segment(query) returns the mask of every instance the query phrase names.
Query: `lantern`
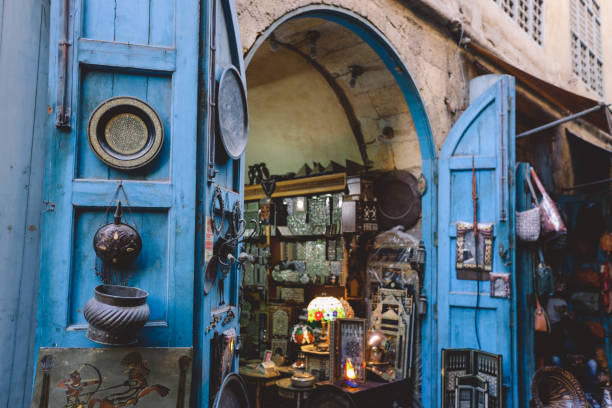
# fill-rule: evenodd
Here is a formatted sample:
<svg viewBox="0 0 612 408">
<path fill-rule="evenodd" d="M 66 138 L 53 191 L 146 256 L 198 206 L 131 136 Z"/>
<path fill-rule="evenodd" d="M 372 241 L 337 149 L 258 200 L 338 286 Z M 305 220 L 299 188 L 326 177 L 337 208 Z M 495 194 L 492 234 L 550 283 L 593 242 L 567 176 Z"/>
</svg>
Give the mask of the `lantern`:
<svg viewBox="0 0 612 408">
<path fill-rule="evenodd" d="M 350 387 L 354 388 L 358 387 L 358 384 L 356 380 L 356 376 L 353 364 L 352 363 L 350 358 L 346 358 L 348 359 L 345 362 L 344 369 L 345 383 Z"/>
</svg>

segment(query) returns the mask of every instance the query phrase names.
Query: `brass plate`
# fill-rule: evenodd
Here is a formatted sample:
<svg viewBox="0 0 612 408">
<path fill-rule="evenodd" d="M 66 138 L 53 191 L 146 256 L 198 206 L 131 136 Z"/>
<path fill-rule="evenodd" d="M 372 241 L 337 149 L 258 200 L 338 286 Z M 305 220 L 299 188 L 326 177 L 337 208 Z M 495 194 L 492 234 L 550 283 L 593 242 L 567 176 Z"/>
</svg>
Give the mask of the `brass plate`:
<svg viewBox="0 0 612 408">
<path fill-rule="evenodd" d="M 114 97 L 105 101 L 96 108 L 90 117 L 87 129 L 89 144 L 96 156 L 107 165 L 119 169 L 126 170 L 140 168 L 151 162 L 159 153 L 163 144 L 164 134 L 163 124 L 157 112 L 149 105 L 143 101 L 132 97 Z"/>
<path fill-rule="evenodd" d="M 191 391 L 191 380 L 193 352 L 192 348 L 140 348 L 39 348 L 32 408 L 79 407 L 111 408 L 116 407 L 188 408 Z"/>
</svg>

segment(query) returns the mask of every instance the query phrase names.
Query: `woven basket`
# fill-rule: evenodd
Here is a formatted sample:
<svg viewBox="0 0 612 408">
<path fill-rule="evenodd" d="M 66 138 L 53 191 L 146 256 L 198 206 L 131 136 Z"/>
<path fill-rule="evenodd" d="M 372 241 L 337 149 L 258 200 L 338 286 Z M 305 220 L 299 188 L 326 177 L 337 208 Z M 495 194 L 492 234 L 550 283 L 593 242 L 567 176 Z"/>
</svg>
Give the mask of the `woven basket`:
<svg viewBox="0 0 612 408">
<path fill-rule="evenodd" d="M 540 210 L 539 205 L 529 210 L 518 212 L 516 214 L 516 232 L 519 239 L 525 242 L 536 242 L 539 238 L 541 229 L 540 214 Z"/>
</svg>

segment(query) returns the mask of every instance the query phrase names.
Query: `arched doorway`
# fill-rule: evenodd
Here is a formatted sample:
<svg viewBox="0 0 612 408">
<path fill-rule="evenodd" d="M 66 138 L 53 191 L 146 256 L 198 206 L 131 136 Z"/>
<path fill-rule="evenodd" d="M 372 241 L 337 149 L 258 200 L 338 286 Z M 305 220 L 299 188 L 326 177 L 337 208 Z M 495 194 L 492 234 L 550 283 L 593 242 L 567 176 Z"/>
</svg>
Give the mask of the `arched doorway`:
<svg viewBox="0 0 612 408">
<path fill-rule="evenodd" d="M 422 363 L 421 376 L 425 379 L 437 378 L 439 370 L 436 340 L 435 312 L 437 279 L 434 234 L 436 226 L 436 186 L 435 181 L 436 151 L 430 126 L 422 99 L 410 74 L 393 46 L 375 26 L 352 11 L 332 6 L 313 5 L 298 8 L 285 14 L 264 30 L 245 55 L 251 120 L 251 134 L 246 156 L 247 164 L 265 160 L 266 154 L 282 152 L 281 142 L 271 146 L 271 141 L 282 138 L 282 145 L 292 144 L 301 150 L 300 164 L 312 159 L 315 145 L 323 143 L 328 148 L 324 159 L 318 161 L 337 160 L 338 146 L 327 137 L 330 124 L 344 142 L 341 154 L 350 159 L 360 158 L 363 165 L 368 160 L 373 160 L 373 167 L 382 169 L 405 168 L 422 173 L 427 185 L 422 201 L 421 237 L 428 252 L 423 285 L 428 302 L 427 313 L 421 324 Z M 385 86 L 394 89 L 402 100 L 386 101 L 393 106 L 405 105 L 405 112 L 400 108 L 393 116 L 405 115 L 410 119 L 390 121 L 381 101 L 371 103 L 376 125 L 372 131 L 364 121 L 369 107 L 359 103 L 359 88 L 371 86 L 376 81 L 392 81 Z M 292 87 L 308 79 L 312 80 L 301 95 L 293 94 L 291 105 L 298 107 L 303 120 L 319 109 L 323 124 L 317 127 L 307 120 L 294 121 L 288 127 L 273 121 L 279 118 L 270 112 L 290 113 L 286 102 L 291 98 Z M 386 127 L 393 127 L 396 140 L 413 137 L 416 148 L 402 150 L 383 142 L 383 148 L 376 149 L 375 141 L 380 142 Z M 303 134 L 304 128 L 319 131 L 319 137 L 301 144 L 282 135 L 293 126 L 294 131 L 298 126 Z M 422 383 L 422 400 L 433 400 L 437 396 L 436 381 L 428 380 Z M 321 54 L 331 51 L 345 50 L 346 54 L 336 66 Z M 280 173 L 300 170 L 289 161 L 269 171 Z M 301 78 L 291 78 L 273 88 L 268 82 L 293 75 L 291 69 L 300 71 Z M 326 110 L 319 106 L 312 109 L 312 103 L 318 96 L 327 101 Z M 365 54 L 375 56 L 375 61 L 357 61 L 365 49 Z M 416 151 L 419 163 L 401 160 Z M 342 34 L 340 38 L 322 35 L 334 31 Z M 344 112 L 345 118 L 340 120 L 333 111 Z M 356 65 L 365 71 L 354 75 Z M 379 78 L 375 79 L 371 71 L 378 71 Z M 276 65 L 266 58 L 278 58 Z M 362 48 L 346 51 L 351 45 Z M 314 95 L 316 87 L 321 89 L 320 95 Z M 258 116 L 266 116 L 259 123 Z M 398 123 L 406 123 L 405 130 Z M 254 89 L 267 85 L 267 89 Z M 310 37 L 311 32 L 319 33 Z M 397 126 L 387 126 L 391 122 Z"/>
</svg>

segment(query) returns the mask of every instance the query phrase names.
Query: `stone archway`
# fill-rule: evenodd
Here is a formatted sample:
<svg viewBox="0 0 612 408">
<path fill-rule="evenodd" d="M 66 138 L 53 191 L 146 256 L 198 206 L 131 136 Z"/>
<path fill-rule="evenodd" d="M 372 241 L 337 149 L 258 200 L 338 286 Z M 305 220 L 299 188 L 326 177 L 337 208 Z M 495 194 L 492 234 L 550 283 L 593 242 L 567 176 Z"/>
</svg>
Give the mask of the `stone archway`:
<svg viewBox="0 0 612 408">
<path fill-rule="evenodd" d="M 342 7 L 334 5 L 312 5 L 307 1 L 277 2 L 278 7 L 259 5 L 254 2 L 238 4 L 238 13 L 245 60 L 247 66 L 259 48 L 280 25 L 290 20 L 309 17 L 332 21 L 354 32 L 376 52 L 396 81 L 410 110 L 419 142 L 422 162 L 422 171 L 428 184 L 422 203 L 422 215 L 423 225 L 422 236 L 427 252 L 427 260 L 424 287 L 429 299 L 427 316 L 423 321 L 421 333 L 422 355 L 423 355 L 422 378 L 436 378 L 438 371 L 436 355 L 437 345 L 435 341 L 437 329 L 434 317 L 435 296 L 437 284 L 435 261 L 434 231 L 436 226 L 436 188 L 434 175 L 436 167 L 436 145 L 421 93 L 424 89 L 418 87 L 412 76 L 408 66 L 403 62 L 407 60 L 396 48 L 385 33 L 372 23 L 370 17 L 386 28 L 397 41 L 401 41 L 401 31 L 388 24 L 389 10 L 379 10 L 358 1 L 346 0 L 333 3 L 340 3 Z M 435 380 L 423 382 L 422 396 L 423 400 L 432 400 L 437 393 Z M 399 5 L 388 1 L 383 1 L 390 7 L 399 7 Z M 407 42 L 414 41 L 406 38 Z"/>
</svg>

